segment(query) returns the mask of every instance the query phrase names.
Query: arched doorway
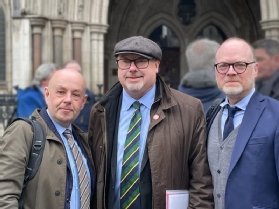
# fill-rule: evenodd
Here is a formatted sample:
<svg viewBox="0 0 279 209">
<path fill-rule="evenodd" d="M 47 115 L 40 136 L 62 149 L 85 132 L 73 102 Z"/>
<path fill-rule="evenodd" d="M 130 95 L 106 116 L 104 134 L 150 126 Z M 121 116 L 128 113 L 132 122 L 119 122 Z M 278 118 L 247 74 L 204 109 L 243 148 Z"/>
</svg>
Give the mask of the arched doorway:
<svg viewBox="0 0 279 209">
<path fill-rule="evenodd" d="M 175 33 L 169 28 L 165 25 L 161 25 L 154 29 L 150 34 L 149 38 L 159 44 L 162 49 L 163 54 L 161 62 L 160 67 L 159 73 L 167 84 L 168 84 L 173 88 L 177 89 L 178 86 L 180 81 L 180 49 L 179 45 L 180 47 L 179 41 Z"/>
<path fill-rule="evenodd" d="M 213 24 L 210 24 L 206 26 L 198 33 L 198 38 L 206 38 L 217 41 L 217 42 L 222 43 L 227 37 L 225 33 L 217 26 Z"/>
</svg>

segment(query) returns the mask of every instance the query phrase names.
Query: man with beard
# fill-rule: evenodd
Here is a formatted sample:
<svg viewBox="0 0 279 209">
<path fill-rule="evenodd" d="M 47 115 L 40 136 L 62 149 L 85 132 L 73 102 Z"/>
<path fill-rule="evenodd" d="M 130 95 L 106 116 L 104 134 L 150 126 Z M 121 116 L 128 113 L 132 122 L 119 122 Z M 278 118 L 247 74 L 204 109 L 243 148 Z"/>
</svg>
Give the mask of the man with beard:
<svg viewBox="0 0 279 209">
<path fill-rule="evenodd" d="M 255 81 L 258 71 L 258 64 L 255 60 L 253 49 L 245 40 L 238 38 L 228 38 L 220 47 L 217 51 L 215 59 L 216 80 L 219 88 L 226 94 L 226 98 L 216 109 L 215 114 L 211 115 L 208 125 L 208 158 L 211 172 L 213 177 L 215 209 L 238 209 L 243 208 L 247 209 L 258 208 L 279 208 L 279 135 L 279 102 L 269 97 L 263 95 L 255 91 Z"/>
<path fill-rule="evenodd" d="M 189 190 L 189 209 L 208 209 L 213 208 L 212 183 L 207 160 L 205 140 L 205 120 L 201 102 L 197 99 L 168 87 L 158 75 L 159 67 L 162 56 L 161 48 L 154 42 L 141 36 L 134 36 L 118 42 L 115 46 L 114 53 L 118 69 L 118 76 L 119 82 L 115 84 L 99 102 L 91 110 L 89 134 L 89 143 L 91 143 L 94 163 L 96 164 L 97 184 L 94 207 L 100 209 L 108 208 L 113 209 L 166 209 L 166 190 Z"/>
</svg>

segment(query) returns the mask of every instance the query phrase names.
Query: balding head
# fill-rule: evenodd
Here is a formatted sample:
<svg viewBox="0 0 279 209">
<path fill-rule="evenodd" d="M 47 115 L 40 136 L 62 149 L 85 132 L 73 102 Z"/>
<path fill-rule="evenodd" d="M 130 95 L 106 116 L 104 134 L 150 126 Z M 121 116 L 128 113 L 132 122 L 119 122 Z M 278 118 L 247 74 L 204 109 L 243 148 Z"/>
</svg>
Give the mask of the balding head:
<svg viewBox="0 0 279 209">
<path fill-rule="evenodd" d="M 73 70 L 61 69 L 62 70 L 57 70 L 51 78 L 49 82 L 48 86 L 45 90 L 45 94 L 46 102 L 48 107 L 48 111 L 55 121 L 64 127 L 68 127 L 77 117 L 82 109 L 86 101 L 85 90 L 85 81 L 81 73 L 77 71 Z"/>
<path fill-rule="evenodd" d="M 258 65 L 255 61 L 253 50 L 250 44 L 244 40 L 239 38 L 230 38 L 223 42 L 220 47 L 217 51 L 215 60 L 216 64 L 216 79 L 218 87 L 226 94 L 231 104 L 235 104 L 247 95 L 254 87 L 255 83 L 255 79 L 257 75 L 258 69 Z"/>
<path fill-rule="evenodd" d="M 246 41 L 243 39 L 235 37 L 233 37 L 224 41 L 219 48 L 216 53 L 215 60 L 217 64 L 220 60 L 218 60 L 222 55 L 223 59 L 225 57 L 229 59 L 230 56 L 234 56 L 236 60 L 237 59 L 240 60 L 246 59 L 255 60 L 255 58 L 252 46 Z"/>
</svg>

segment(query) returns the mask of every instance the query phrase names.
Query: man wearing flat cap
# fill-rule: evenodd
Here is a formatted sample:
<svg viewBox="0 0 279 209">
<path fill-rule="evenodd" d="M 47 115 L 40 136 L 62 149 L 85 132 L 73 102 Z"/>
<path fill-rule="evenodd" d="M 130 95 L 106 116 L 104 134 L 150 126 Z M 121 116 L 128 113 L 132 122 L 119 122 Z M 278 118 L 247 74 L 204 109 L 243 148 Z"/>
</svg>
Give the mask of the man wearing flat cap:
<svg viewBox="0 0 279 209">
<path fill-rule="evenodd" d="M 118 69 L 118 82 L 111 88 L 91 110 L 89 132 L 89 139 L 92 150 L 94 162 L 96 166 L 97 184 L 95 193 L 94 208 L 103 209 L 166 209 L 166 190 L 189 190 L 189 209 L 213 209 L 212 182 L 207 160 L 205 133 L 205 120 L 201 102 L 197 99 L 170 88 L 164 83 L 158 74 L 162 53 L 161 48 L 152 40 L 139 36 L 134 36 L 116 43 L 114 53 Z"/>
</svg>

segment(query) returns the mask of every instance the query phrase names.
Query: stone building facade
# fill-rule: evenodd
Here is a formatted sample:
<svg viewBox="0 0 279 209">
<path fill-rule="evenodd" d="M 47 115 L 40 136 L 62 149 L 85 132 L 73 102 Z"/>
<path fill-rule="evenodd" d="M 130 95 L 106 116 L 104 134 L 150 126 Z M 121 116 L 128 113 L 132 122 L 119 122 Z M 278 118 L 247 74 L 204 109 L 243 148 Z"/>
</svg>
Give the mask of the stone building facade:
<svg viewBox="0 0 279 209">
<path fill-rule="evenodd" d="M 0 5 L 1 39 L 0 47 L 5 49 L 4 54 L 5 59 L 2 58 L 0 66 L 0 92 L 11 92 L 14 86 L 25 87 L 29 85 L 35 70 L 41 63 L 52 62 L 60 66 L 65 62 L 71 59 L 75 59 L 82 65 L 84 74 L 89 88 L 96 90 L 96 84 L 103 83 L 104 55 L 104 37 L 107 31 L 107 16 L 108 0 L 50 0 L 46 1 L 40 0 L 1 0 Z"/>
<path fill-rule="evenodd" d="M 235 36 L 241 37 L 251 42 L 264 37 L 272 38 L 279 40 L 279 0 L 151 0 L 138 0 L 134 1 L 124 0 L 51 0 L 46 1 L 40 0 L 0 0 L 0 93 L 12 93 L 14 86 L 26 87 L 30 82 L 37 67 L 43 62 L 53 62 L 60 65 L 71 59 L 77 60 L 81 65 L 89 88 L 96 93 L 103 93 L 117 81 L 117 71 L 112 52 L 115 43 L 121 39 L 134 35 L 142 35 L 150 38 L 159 43 L 163 50 L 163 58 L 159 74 L 176 89 L 181 77 L 187 72 L 187 65 L 184 52 L 188 43 L 196 38 L 203 37 L 214 39 L 220 42 L 228 37 Z"/>
</svg>

